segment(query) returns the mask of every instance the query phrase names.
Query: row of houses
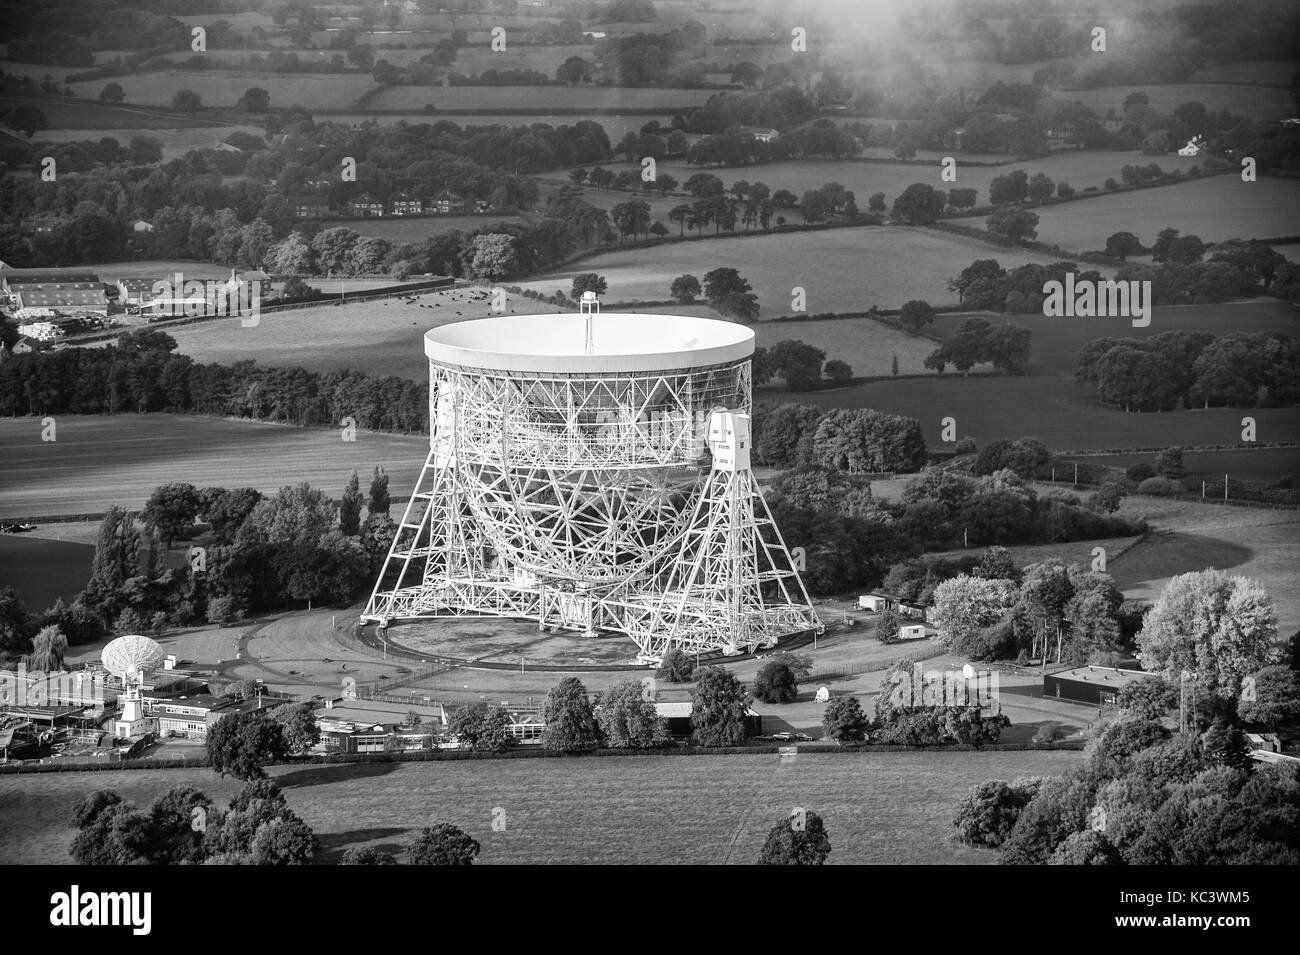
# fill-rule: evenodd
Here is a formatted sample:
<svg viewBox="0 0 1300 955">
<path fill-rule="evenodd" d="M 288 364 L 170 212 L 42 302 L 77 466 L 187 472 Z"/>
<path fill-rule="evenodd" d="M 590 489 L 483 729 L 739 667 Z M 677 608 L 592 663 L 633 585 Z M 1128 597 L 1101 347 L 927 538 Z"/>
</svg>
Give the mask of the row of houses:
<svg viewBox="0 0 1300 955">
<path fill-rule="evenodd" d="M 488 201 L 480 199 L 467 199 L 445 189 L 428 199 L 402 192 L 384 199 L 367 192 L 344 201 L 335 212 L 327 195 L 309 194 L 288 197 L 287 203 L 290 214 L 297 218 L 322 218 L 336 215 L 350 217 L 416 216 L 427 215 L 458 215 L 491 213 L 494 209 Z"/>
</svg>

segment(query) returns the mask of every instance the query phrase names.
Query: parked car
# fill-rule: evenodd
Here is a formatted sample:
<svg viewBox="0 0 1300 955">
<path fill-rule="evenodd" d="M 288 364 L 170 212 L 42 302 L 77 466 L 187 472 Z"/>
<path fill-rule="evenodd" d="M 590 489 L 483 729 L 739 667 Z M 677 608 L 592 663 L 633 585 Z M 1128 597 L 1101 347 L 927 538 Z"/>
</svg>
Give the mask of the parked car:
<svg viewBox="0 0 1300 955">
<path fill-rule="evenodd" d="M 795 734 L 788 732 L 781 732 L 772 735 L 771 738 L 773 741 L 786 742 L 795 741 Z"/>
</svg>

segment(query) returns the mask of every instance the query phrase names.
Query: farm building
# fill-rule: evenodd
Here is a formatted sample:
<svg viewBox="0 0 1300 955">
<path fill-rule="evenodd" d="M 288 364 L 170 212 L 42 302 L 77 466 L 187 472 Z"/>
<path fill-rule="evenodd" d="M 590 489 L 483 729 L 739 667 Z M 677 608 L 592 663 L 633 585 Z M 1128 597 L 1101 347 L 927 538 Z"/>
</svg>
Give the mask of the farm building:
<svg viewBox="0 0 1300 955">
<path fill-rule="evenodd" d="M 692 731 L 691 718 L 693 703 L 688 701 L 660 702 L 655 703 L 656 714 L 666 720 L 670 735 L 677 737 L 689 737 Z M 747 706 L 745 718 L 747 738 L 762 735 L 762 716 Z"/>
<path fill-rule="evenodd" d="M 926 635 L 926 626 L 923 624 L 906 624 L 899 627 L 898 636 L 900 640 L 924 639 Z"/>
<path fill-rule="evenodd" d="M 49 283 L 19 285 L 10 293 L 15 309 L 32 308 L 47 308 L 56 311 L 88 311 L 107 315 L 108 305 L 103 285 L 97 282 L 78 282 L 60 281 Z"/>
<path fill-rule="evenodd" d="M 96 283 L 100 280 L 97 274 L 89 272 L 66 273 L 35 270 L 13 269 L 4 269 L 0 274 L 0 290 L 11 295 L 17 293 L 22 286 L 30 286 L 60 283 Z"/>
<path fill-rule="evenodd" d="M 149 233 L 154 231 L 154 225 L 148 221 L 140 219 L 142 220 L 135 220 L 132 224 L 132 230 L 136 233 Z"/>
<path fill-rule="evenodd" d="M 1182 157 L 1195 157 L 1201 155 L 1207 151 L 1207 144 L 1203 137 L 1193 137 L 1187 144 L 1178 150 L 1178 155 Z"/>
<path fill-rule="evenodd" d="M 1124 687 L 1143 680 L 1155 678 L 1155 675 L 1144 671 L 1095 666 L 1085 666 L 1043 675 L 1043 696 L 1096 705 L 1114 705 L 1120 692 Z"/>
<path fill-rule="evenodd" d="M 154 299 L 154 287 L 157 280 L 151 279 L 133 278 L 135 279 L 122 279 L 117 282 L 119 294 L 119 300 L 123 306 L 143 308 L 148 307 Z"/>
</svg>

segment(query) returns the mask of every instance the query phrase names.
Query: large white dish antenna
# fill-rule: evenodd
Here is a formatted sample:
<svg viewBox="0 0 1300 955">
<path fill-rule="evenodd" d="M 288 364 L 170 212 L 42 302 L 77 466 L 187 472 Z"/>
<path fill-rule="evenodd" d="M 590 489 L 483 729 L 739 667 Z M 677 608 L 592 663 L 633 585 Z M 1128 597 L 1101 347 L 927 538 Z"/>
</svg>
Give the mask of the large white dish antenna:
<svg viewBox="0 0 1300 955">
<path fill-rule="evenodd" d="M 128 634 L 120 637 L 110 642 L 102 651 L 101 659 L 106 669 L 111 673 L 126 681 L 138 680 L 140 675 L 157 666 L 163 658 L 163 650 L 157 642 L 143 635 Z"/>
</svg>

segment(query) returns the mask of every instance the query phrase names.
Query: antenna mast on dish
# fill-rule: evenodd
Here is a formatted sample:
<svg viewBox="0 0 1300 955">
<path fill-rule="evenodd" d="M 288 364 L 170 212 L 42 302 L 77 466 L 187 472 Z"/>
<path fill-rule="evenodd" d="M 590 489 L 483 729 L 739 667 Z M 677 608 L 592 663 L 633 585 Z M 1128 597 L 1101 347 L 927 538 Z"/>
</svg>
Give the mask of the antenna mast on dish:
<svg viewBox="0 0 1300 955">
<path fill-rule="evenodd" d="M 600 308 L 596 292 L 588 290 L 583 292 L 579 304 L 580 314 L 586 315 L 585 330 L 585 354 L 592 355 L 594 348 L 592 314 L 599 314 Z"/>
</svg>

